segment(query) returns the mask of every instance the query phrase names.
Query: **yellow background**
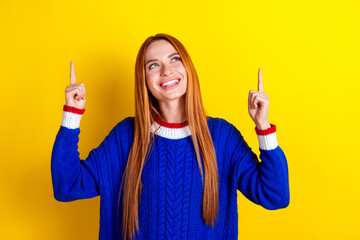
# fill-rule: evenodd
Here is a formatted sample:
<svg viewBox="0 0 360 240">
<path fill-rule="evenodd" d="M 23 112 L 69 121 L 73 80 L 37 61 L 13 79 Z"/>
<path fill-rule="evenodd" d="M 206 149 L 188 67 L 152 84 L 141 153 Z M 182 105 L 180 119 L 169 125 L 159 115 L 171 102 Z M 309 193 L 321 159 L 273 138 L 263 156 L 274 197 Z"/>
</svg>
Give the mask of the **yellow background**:
<svg viewBox="0 0 360 240">
<path fill-rule="evenodd" d="M 1 188 L 0 239 L 98 239 L 100 197 L 66 203 L 56 201 L 53 196 L 50 167 L 52 147 L 62 119 L 62 108 L 65 103 L 65 88 L 69 84 L 70 60 L 74 60 L 77 82 L 85 82 L 87 94 L 86 111 L 82 119 L 79 147 L 80 157 L 85 159 L 91 149 L 98 146 L 114 125 L 126 117 L 134 115 L 134 67 L 136 54 L 146 37 L 162 32 L 175 36 L 184 44 L 191 56 L 199 75 L 204 105 L 209 115 L 224 118 L 235 125 L 242 133 L 253 151 L 259 154 L 258 143 L 253 123 L 247 111 L 248 91 L 257 89 L 257 71 L 260 66 L 263 70 L 264 90 L 270 96 L 269 121 L 277 126 L 277 139 L 288 160 L 290 187 L 290 205 L 284 209 L 269 211 L 251 202 L 238 191 L 239 239 L 360 239 L 359 136 L 359 109 L 360 3 L 356 0 L 332 1 L 189 1 L 54 1 L 6 1 L 0 2 L 0 59 L 1 159 L 0 176 Z"/>
</svg>

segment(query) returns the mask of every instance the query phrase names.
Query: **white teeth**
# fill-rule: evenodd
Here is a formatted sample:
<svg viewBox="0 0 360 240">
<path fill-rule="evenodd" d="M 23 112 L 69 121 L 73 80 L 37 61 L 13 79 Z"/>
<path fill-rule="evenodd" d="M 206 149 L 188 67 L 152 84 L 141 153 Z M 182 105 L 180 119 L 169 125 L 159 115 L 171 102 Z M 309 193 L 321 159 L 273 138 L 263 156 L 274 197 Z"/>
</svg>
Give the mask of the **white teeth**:
<svg viewBox="0 0 360 240">
<path fill-rule="evenodd" d="M 175 80 L 174 80 L 167 82 L 164 84 L 159 85 L 162 87 L 169 86 L 170 86 L 174 85 L 180 81 L 181 80 L 177 79 Z"/>
</svg>

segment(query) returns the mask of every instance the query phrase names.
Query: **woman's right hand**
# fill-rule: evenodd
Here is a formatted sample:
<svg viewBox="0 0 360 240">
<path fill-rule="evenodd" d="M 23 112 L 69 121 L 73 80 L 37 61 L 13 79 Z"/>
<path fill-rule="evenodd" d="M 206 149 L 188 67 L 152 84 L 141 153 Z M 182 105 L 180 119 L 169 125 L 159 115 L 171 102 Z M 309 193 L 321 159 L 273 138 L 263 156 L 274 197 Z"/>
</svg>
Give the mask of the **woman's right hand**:
<svg viewBox="0 0 360 240">
<path fill-rule="evenodd" d="M 86 92 L 85 88 L 84 83 L 76 83 L 74 64 L 71 60 L 70 63 L 70 85 L 66 86 L 65 93 L 66 105 L 80 109 L 84 109 L 85 104 L 86 100 Z"/>
</svg>

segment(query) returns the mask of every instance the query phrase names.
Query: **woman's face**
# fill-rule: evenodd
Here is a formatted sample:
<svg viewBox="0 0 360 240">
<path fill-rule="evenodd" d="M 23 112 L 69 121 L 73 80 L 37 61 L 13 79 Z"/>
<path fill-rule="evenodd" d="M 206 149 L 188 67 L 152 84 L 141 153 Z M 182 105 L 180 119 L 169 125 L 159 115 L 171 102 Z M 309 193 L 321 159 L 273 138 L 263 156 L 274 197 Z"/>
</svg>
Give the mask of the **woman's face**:
<svg viewBox="0 0 360 240">
<path fill-rule="evenodd" d="M 179 54 L 173 46 L 173 45 L 166 40 L 161 39 L 151 43 L 147 48 L 145 52 L 145 72 L 147 85 L 153 96 L 159 101 L 166 101 L 175 100 L 185 95 L 187 86 L 187 73 Z M 164 83 L 168 83 L 167 85 L 163 85 Z"/>
</svg>

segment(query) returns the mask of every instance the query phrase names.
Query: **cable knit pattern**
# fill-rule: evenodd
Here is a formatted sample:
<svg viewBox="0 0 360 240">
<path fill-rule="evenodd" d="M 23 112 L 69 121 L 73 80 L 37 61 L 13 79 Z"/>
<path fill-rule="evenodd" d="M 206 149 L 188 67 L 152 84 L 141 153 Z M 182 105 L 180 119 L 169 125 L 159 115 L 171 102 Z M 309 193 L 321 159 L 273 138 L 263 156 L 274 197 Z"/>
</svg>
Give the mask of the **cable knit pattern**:
<svg viewBox="0 0 360 240">
<path fill-rule="evenodd" d="M 175 153 L 174 145 L 169 145 L 165 143 L 166 153 L 165 157 L 166 167 L 165 175 L 166 177 L 166 185 L 165 190 L 166 188 L 165 194 L 166 192 L 165 201 L 165 235 L 166 239 L 173 239 L 173 225 L 175 217 L 174 210 L 175 210 L 174 199 L 174 184 L 175 186 L 174 177 L 174 173 L 175 171 L 173 162 Z"/>
<path fill-rule="evenodd" d="M 157 119 L 157 124 L 166 129 L 157 132 L 157 137 L 151 154 L 145 163 L 141 177 L 142 185 L 142 191 L 139 206 L 139 232 L 135 232 L 135 239 L 238 239 L 237 191 L 241 191 L 246 198 L 266 209 L 273 210 L 287 207 L 290 201 L 287 161 L 283 152 L 277 144 L 274 125 L 269 129 L 263 131 L 255 129 L 257 134 L 261 136 L 262 146 L 259 142 L 261 162 L 245 141 L 241 134 L 232 124 L 221 118 L 208 117 L 208 124 L 216 152 L 219 177 L 219 215 L 214 227 L 205 226 L 201 211 L 203 188 L 192 140 L 187 122 L 179 123 L 166 123 Z M 53 148 L 51 162 L 51 168 L 54 196 L 56 200 L 66 202 L 99 196 L 101 197 L 99 239 L 121 239 L 121 219 L 117 220 L 115 215 L 118 210 L 119 187 L 126 165 L 133 138 L 134 117 L 125 118 L 115 126 L 97 148 L 93 149 L 85 160 L 80 159 L 77 147 L 80 132 L 79 121 L 82 113 L 71 108 L 66 108 L 60 128 L 57 134 Z"/>
<path fill-rule="evenodd" d="M 165 235 L 166 239 L 179 239 L 179 222 L 180 224 L 179 217 L 179 208 L 181 211 L 181 207 L 179 203 L 179 196 L 178 187 L 179 183 L 176 182 L 178 173 L 176 167 L 176 143 L 174 144 L 167 144 L 166 149 L 167 149 L 165 161 L 167 166 L 166 169 L 166 200 L 165 229 L 166 227 Z"/>
<path fill-rule="evenodd" d="M 167 178 L 163 177 L 159 177 L 158 179 L 160 191 L 159 189 L 159 212 L 158 219 L 159 225 L 157 237 L 156 239 L 161 239 L 165 234 L 166 226 L 166 215 L 167 217 L 166 208 L 166 201 L 165 203 L 166 195 L 166 188 Z M 158 153 L 160 154 L 158 163 L 159 165 L 159 174 L 156 176 L 166 176 L 166 168 L 167 162 L 161 159 L 166 159 L 167 154 L 167 149 L 166 144 L 162 138 L 158 139 L 159 145 L 159 149 L 165 149 L 166 151 L 162 151 Z"/>
</svg>

